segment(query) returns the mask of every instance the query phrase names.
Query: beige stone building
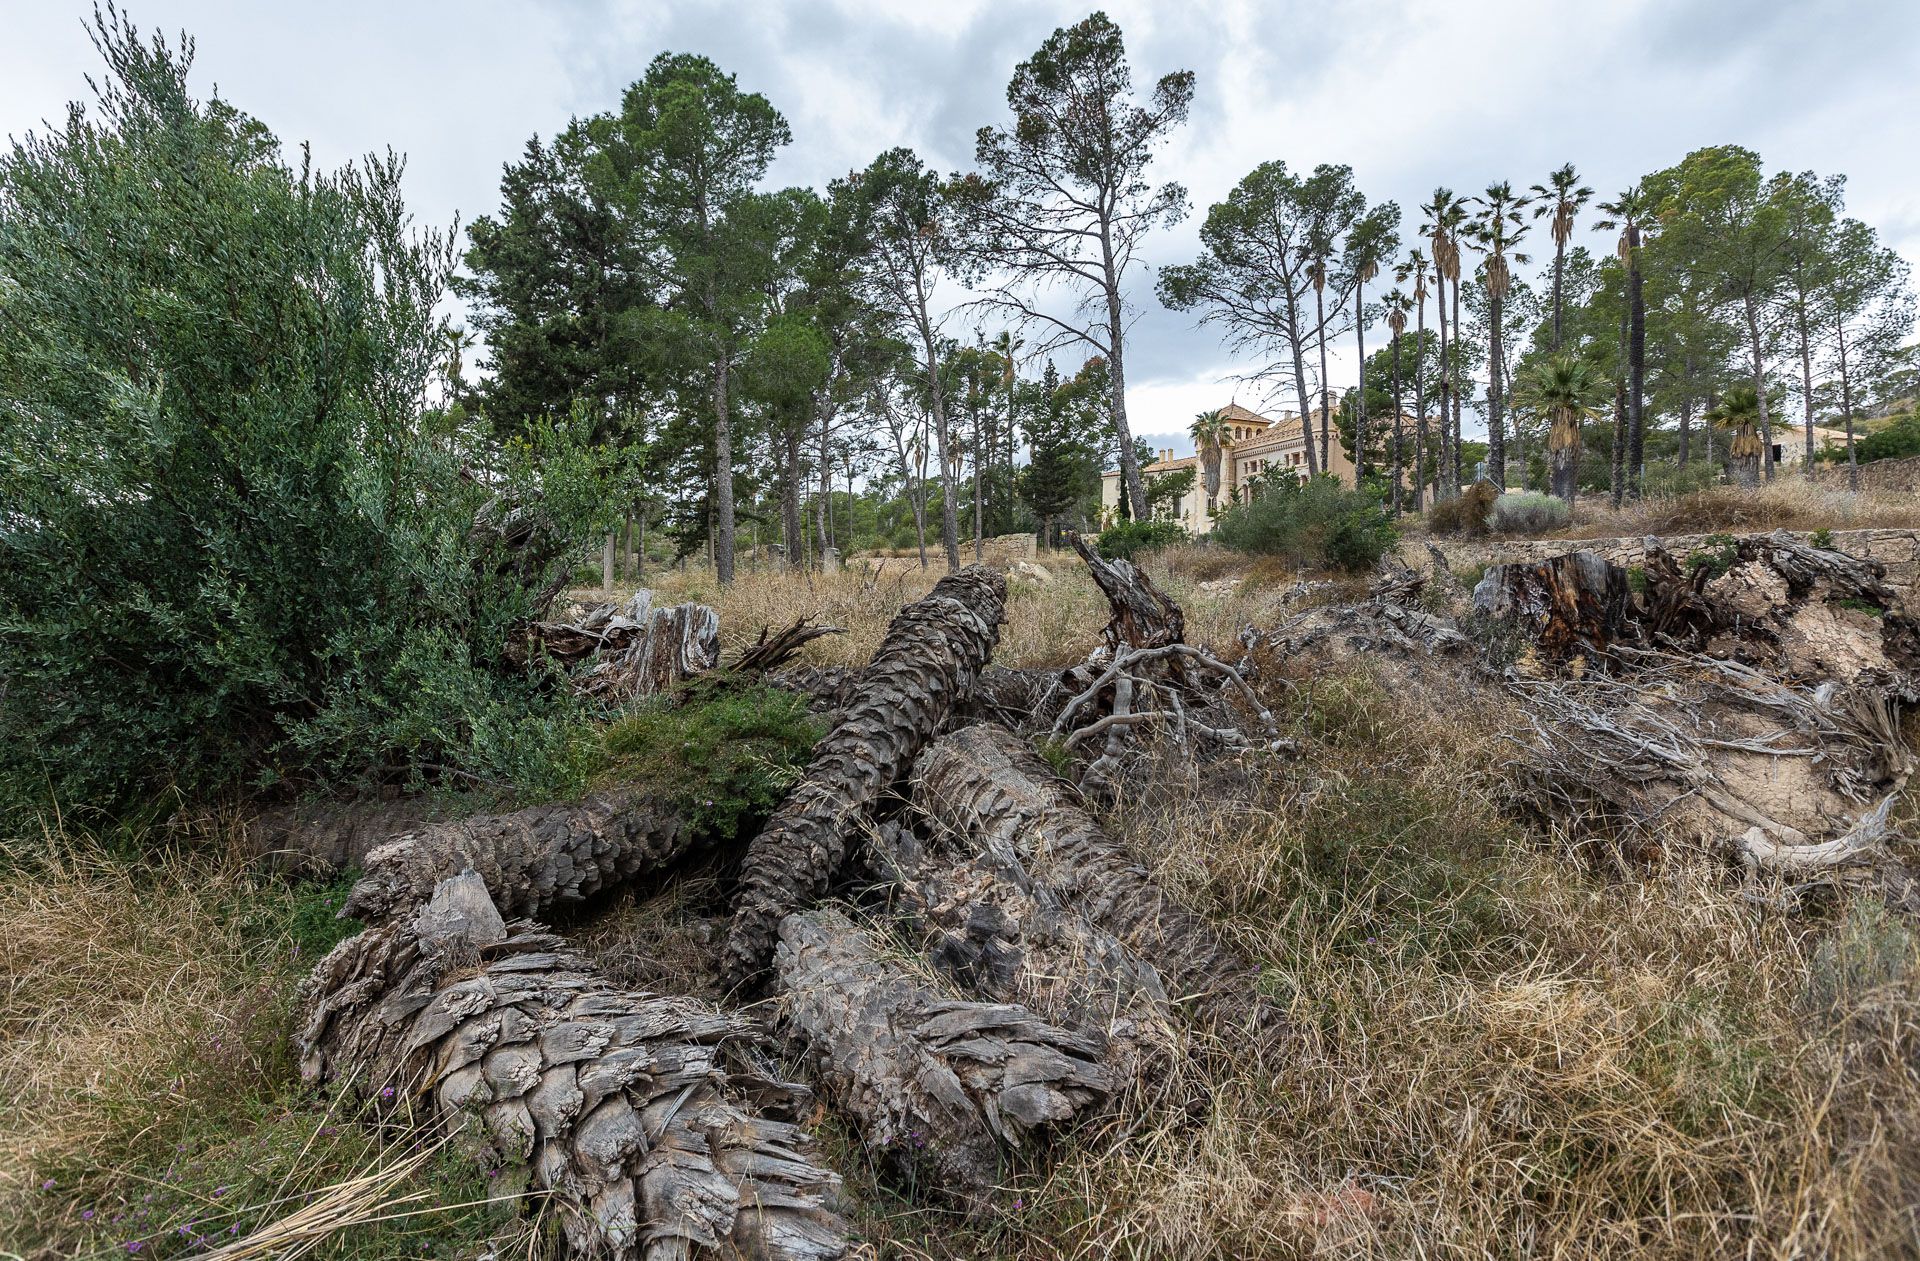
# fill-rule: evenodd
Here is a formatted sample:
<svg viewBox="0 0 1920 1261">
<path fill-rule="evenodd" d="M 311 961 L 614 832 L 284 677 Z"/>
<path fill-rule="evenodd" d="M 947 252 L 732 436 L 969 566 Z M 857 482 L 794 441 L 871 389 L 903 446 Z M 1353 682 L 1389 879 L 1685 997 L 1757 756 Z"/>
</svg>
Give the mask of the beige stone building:
<svg viewBox="0 0 1920 1261">
<path fill-rule="evenodd" d="M 1143 478 L 1195 468 L 1194 486 L 1176 501 L 1159 507 L 1159 516 L 1178 521 L 1192 534 L 1210 533 L 1215 515 L 1235 499 L 1256 475 L 1306 476 L 1305 436 L 1299 416 L 1285 411 L 1276 419 L 1263 416 L 1233 403 L 1223 409 L 1229 428 L 1229 440 L 1224 446 L 1221 463 L 1221 485 L 1218 497 L 1210 502 L 1206 493 L 1204 473 L 1197 455 L 1175 458 L 1170 448 L 1162 451 L 1159 459 L 1141 468 Z M 1102 474 L 1102 514 L 1109 519 L 1117 516 L 1122 493 L 1120 472 L 1116 469 Z M 1350 489 L 1356 484 L 1355 470 L 1335 435 L 1330 445 L 1328 470 Z"/>
</svg>

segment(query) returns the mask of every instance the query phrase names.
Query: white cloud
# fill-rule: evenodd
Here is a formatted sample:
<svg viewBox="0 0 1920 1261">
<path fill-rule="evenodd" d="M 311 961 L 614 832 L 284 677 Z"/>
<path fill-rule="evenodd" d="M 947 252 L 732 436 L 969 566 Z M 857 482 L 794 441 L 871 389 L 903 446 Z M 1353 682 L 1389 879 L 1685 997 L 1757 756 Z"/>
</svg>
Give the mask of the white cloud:
<svg viewBox="0 0 1920 1261">
<path fill-rule="evenodd" d="M 1909 0 L 1846 0 L 1796 7 L 1765 0 L 1629 0 L 1599 5 L 1560 0 L 1464 0 L 1451 4 L 1245 0 L 1195 6 L 1116 0 L 1104 6 L 1126 31 L 1137 80 L 1188 67 L 1199 74 L 1194 122 L 1167 149 L 1163 173 L 1188 185 L 1196 215 L 1150 248 L 1154 265 L 1192 257 L 1199 217 L 1257 162 L 1277 157 L 1296 167 L 1346 161 L 1369 196 L 1400 201 L 1407 226 L 1436 183 L 1471 192 L 1498 178 L 1526 186 L 1569 158 L 1605 193 L 1702 145 L 1735 142 L 1757 149 L 1772 167 L 1847 173 L 1851 208 L 1920 265 L 1920 174 L 1905 140 L 1920 112 L 1920 7 Z M 797 140 L 774 170 L 779 181 L 822 183 L 894 144 L 911 144 L 944 169 L 967 164 L 975 127 L 1000 120 L 1008 72 L 1056 26 L 1083 16 L 1093 3 L 900 0 L 582 0 L 567 2 L 253 4 L 227 0 L 131 0 L 134 20 L 199 38 L 199 78 L 329 164 L 390 145 L 409 154 L 409 192 L 420 219 L 437 225 L 493 210 L 500 170 L 534 133 L 550 134 L 571 116 L 609 108 L 659 50 L 704 51 L 786 112 Z M 1232 364 L 1213 333 L 1157 306 L 1144 270 L 1133 290 L 1141 315 L 1130 351 L 1130 409 L 1138 431 L 1181 447 L 1191 415 L 1234 396 Z M 97 64 L 82 27 L 91 0 L 14 5 L 0 49 L 0 130 L 16 134 L 60 116 Z M 1335 381 L 1352 376 L 1352 349 L 1333 353 Z"/>
</svg>

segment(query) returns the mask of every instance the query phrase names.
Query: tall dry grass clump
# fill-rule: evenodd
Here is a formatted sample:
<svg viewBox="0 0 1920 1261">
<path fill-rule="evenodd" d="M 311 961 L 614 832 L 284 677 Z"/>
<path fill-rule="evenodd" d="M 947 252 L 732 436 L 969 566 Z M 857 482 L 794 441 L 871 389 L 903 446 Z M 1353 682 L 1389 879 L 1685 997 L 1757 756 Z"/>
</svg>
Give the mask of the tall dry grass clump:
<svg viewBox="0 0 1920 1261">
<path fill-rule="evenodd" d="M 1786 474 L 1752 489 L 1735 486 L 1717 486 L 1684 494 L 1653 496 L 1612 509 L 1602 495 L 1581 498 L 1572 524 L 1555 537 L 1594 538 L 1765 531 L 1782 528 L 1792 530 L 1888 528 L 1920 528 L 1920 501 L 1907 494 L 1863 492 L 1856 494 L 1838 487 L 1818 485 L 1796 475 Z"/>
</svg>

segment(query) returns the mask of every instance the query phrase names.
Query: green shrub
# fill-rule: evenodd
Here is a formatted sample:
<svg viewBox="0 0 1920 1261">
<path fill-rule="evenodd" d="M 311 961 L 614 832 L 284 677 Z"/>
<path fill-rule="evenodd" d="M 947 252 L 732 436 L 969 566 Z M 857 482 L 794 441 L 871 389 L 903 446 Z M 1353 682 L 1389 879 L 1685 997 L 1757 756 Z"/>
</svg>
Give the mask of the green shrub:
<svg viewBox="0 0 1920 1261">
<path fill-rule="evenodd" d="M 1813 547 L 1821 549 L 1831 549 L 1833 545 L 1833 535 L 1830 528 L 1823 527 L 1810 532 L 1809 541 Z"/>
<path fill-rule="evenodd" d="M 1569 517 L 1569 508 L 1565 500 L 1552 495 L 1535 492 L 1521 492 L 1498 495 L 1495 499 L 1491 519 L 1493 529 L 1508 534 L 1539 534 L 1565 525 Z"/>
<path fill-rule="evenodd" d="M 805 699 L 784 689 L 758 686 L 703 695 L 696 692 L 681 703 L 661 697 L 608 728 L 603 737 L 607 778 L 621 782 L 642 782 L 667 795 L 701 835 L 730 839 L 757 828 L 801 775 L 821 734 L 819 723 L 809 715 Z"/>
<path fill-rule="evenodd" d="M 1703 546 L 1689 553 L 1683 565 L 1690 574 L 1703 569 L 1707 571 L 1710 579 L 1721 577 L 1731 570 L 1738 561 L 1738 542 L 1732 535 L 1721 533 L 1709 534 L 1703 541 Z"/>
<path fill-rule="evenodd" d="M 1213 534 L 1220 543 L 1249 553 L 1281 557 L 1304 569 L 1332 568 L 1356 572 L 1371 568 L 1398 542 L 1398 532 L 1378 499 L 1364 492 L 1343 489 L 1333 477 L 1307 479 L 1275 478 L 1247 501 L 1231 506 L 1218 516 Z"/>
<path fill-rule="evenodd" d="M 1127 520 L 1116 523 L 1100 533 L 1096 540 L 1096 549 L 1100 555 L 1109 559 L 1131 559 L 1141 552 L 1184 541 L 1188 538 L 1187 531 L 1177 522 L 1162 520 L 1139 521 Z"/>
<path fill-rule="evenodd" d="M 1855 435 L 1855 457 L 1860 462 L 1920 455 L 1920 413 L 1911 413 L 1895 418 L 1871 434 Z M 1819 461 L 1844 463 L 1847 457 L 1844 442 L 1823 447 L 1815 454 Z"/>
<path fill-rule="evenodd" d="M 1429 511 L 1427 519 L 1429 530 L 1436 534 L 1478 536 L 1487 530 L 1498 493 L 1491 483 L 1482 481 L 1465 488 L 1461 494 L 1437 501 Z"/>
<path fill-rule="evenodd" d="M 437 306 L 454 256 L 449 236 L 410 228 L 394 158 L 326 173 L 288 167 L 268 129 L 223 101 L 198 102 L 187 91 L 188 54 L 108 17 L 96 33 L 110 68 L 95 108 L 0 154 L 0 803 L 119 810 L 173 790 L 202 795 L 299 776 L 410 778 L 451 773 L 502 781 L 566 779 L 548 761 L 567 746 L 546 685 L 501 660 L 510 632 L 530 614 L 543 572 L 526 572 L 475 521 L 496 492 L 539 496 L 548 515 L 529 555 L 556 555 L 593 474 L 550 435 L 504 457 L 478 447 L 460 413 L 422 412 L 422 397 L 448 345 Z"/>
</svg>

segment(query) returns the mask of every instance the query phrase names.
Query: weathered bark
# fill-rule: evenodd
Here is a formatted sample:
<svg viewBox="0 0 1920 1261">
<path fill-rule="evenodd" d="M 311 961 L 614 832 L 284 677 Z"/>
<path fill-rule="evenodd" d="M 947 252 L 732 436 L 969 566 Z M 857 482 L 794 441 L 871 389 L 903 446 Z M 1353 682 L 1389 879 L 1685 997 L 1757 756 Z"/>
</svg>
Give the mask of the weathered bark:
<svg viewBox="0 0 1920 1261">
<path fill-rule="evenodd" d="M 962 1001 L 945 996 L 885 958 L 882 945 L 831 907 L 787 916 L 781 925 L 776 967 L 784 1019 L 811 1048 L 823 1088 L 841 1110 L 857 1121 L 868 1150 L 902 1171 L 928 1167 L 942 1190 L 978 1205 L 1002 1181 L 1005 1154 L 1027 1147 L 1101 1105 L 1113 1090 L 1098 1039 L 1053 1026 L 1021 1006 Z"/>
<path fill-rule="evenodd" d="M 1236 955 L 1202 919 L 1170 898 L 1126 850 L 1111 839 L 1077 802 L 1071 786 L 1054 775 L 1026 741 L 1003 730 L 982 724 L 952 734 L 930 748 L 915 767 L 912 800 L 936 824 L 966 837 L 987 855 L 1008 855 L 1036 880 L 1056 889 L 1065 905 L 1154 965 L 1179 1004 L 1189 1005 L 1204 1025 L 1221 1034 L 1277 1030 L 1281 1017 L 1258 993 L 1254 968 Z"/>
<path fill-rule="evenodd" d="M 1113 614 L 1102 635 L 1110 651 L 1125 647 L 1156 647 L 1184 641 L 1184 616 L 1178 605 L 1155 587 L 1148 575 L 1127 560 L 1108 560 L 1098 555 L 1078 533 L 1070 535 L 1071 543 L 1108 600 Z"/>
<path fill-rule="evenodd" d="M 692 602 L 660 609 L 651 606 L 651 592 L 642 590 L 624 606 L 594 605 L 576 622 L 539 622 L 530 629 L 531 649 L 567 664 L 593 662 L 572 679 L 575 691 L 611 700 L 633 700 L 665 692 L 685 679 L 713 668 L 719 661 L 718 616 L 710 607 Z"/>
<path fill-rule="evenodd" d="M 684 817 L 652 790 L 628 788 L 590 795 L 584 801 L 551 803 L 517 811 L 429 825 L 392 839 L 366 853 L 364 877 L 350 891 L 344 913 L 369 922 L 407 914 L 431 895 L 438 882 L 469 869 L 479 873 L 498 908 L 507 915 L 546 916 L 641 874 L 663 870 L 688 852 L 695 838 Z"/>
<path fill-rule="evenodd" d="M 891 909 L 915 930 L 927 958 L 969 993 L 993 1002 L 1021 1004 L 1049 1022 L 1102 1036 L 1117 1087 L 1168 1061 L 1174 1043 L 1171 1002 L 1157 968 L 1067 904 L 1058 890 L 1031 875 L 1019 853 L 981 838 L 936 826 L 928 840 L 894 821 L 882 826 L 871 841 L 870 863 L 887 887 Z"/>
<path fill-rule="evenodd" d="M 808 1259 L 844 1256 L 847 1230 L 834 1209 L 840 1180 L 815 1160 L 812 1138 L 791 1120 L 807 1102 L 805 1088 L 769 1078 L 750 1064 L 771 1049 L 763 1032 L 744 1019 L 695 1001 L 615 989 L 556 938 L 528 921 L 503 922 L 476 875 L 446 880 L 416 917 L 365 932 L 333 949 L 303 984 L 298 1048 L 303 1078 L 349 1082 L 380 1106 L 433 1117 L 530 1191 L 554 1197 L 571 1248 L 584 1256 L 674 1261 L 699 1255 Z"/>
<path fill-rule="evenodd" d="M 805 775 L 747 851 L 737 908 L 726 946 L 725 971 L 729 985 L 744 988 L 764 975 L 781 919 L 818 898 L 845 862 L 854 822 L 869 811 L 882 792 L 907 772 L 919 750 L 932 740 L 954 708 L 968 698 L 997 641 L 1007 589 L 1003 575 L 974 565 L 941 579 L 928 596 L 906 607 L 896 618 L 832 731 L 820 742 Z"/>
<path fill-rule="evenodd" d="M 1473 608 L 1489 616 L 1527 624 L 1537 648 L 1551 661 L 1561 662 L 1579 654 L 1593 660 L 1605 654 L 1617 641 L 1638 637 L 1631 615 L 1632 594 L 1624 571 L 1593 552 L 1575 551 L 1534 564 L 1508 563 L 1491 566 L 1473 591 Z"/>
</svg>

